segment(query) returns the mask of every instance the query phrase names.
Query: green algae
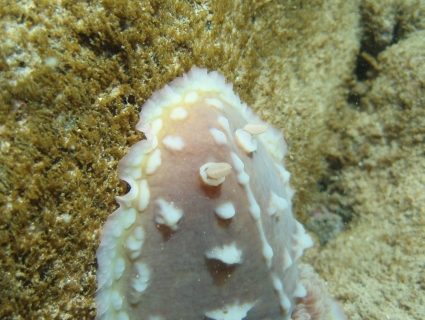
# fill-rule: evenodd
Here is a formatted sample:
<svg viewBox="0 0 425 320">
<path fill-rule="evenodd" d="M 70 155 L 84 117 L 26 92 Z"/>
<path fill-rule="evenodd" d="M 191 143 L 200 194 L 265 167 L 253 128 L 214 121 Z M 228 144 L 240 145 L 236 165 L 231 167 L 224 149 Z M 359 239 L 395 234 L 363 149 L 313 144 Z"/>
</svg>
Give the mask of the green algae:
<svg viewBox="0 0 425 320">
<path fill-rule="evenodd" d="M 414 154 L 418 167 L 423 163 L 423 81 L 420 59 L 422 33 L 414 33 L 423 27 L 420 11 L 424 8 L 415 1 L 404 1 L 398 12 L 384 2 L 357 1 L 312 1 L 307 5 L 302 1 L 104 1 L 86 2 L 62 1 L 60 7 L 50 1 L 12 3 L 2 0 L 0 4 L 0 208 L 0 259 L 4 275 L 0 280 L 1 300 L 0 317 L 5 319 L 52 318 L 93 318 L 96 312 L 93 297 L 96 286 L 95 251 L 99 243 L 99 232 L 107 216 L 117 207 L 113 197 L 126 193 L 128 186 L 117 178 L 117 163 L 134 143 L 143 137 L 134 130 L 141 104 L 156 90 L 194 65 L 220 71 L 234 86 L 235 91 L 265 119 L 284 131 L 290 150 L 286 163 L 292 174 L 292 184 L 297 191 L 294 205 L 296 214 L 305 222 L 319 202 L 334 210 L 348 212 L 349 219 L 380 210 L 380 201 L 370 201 L 375 190 L 370 186 L 388 182 L 401 185 L 410 198 L 397 194 L 401 204 L 398 210 L 412 212 L 418 227 L 424 224 L 417 216 L 423 208 L 420 195 L 411 192 L 402 173 L 405 169 L 412 180 L 418 174 L 414 163 L 403 164 L 406 155 Z M 346 264 L 353 257 L 343 251 L 349 244 L 347 238 L 359 230 L 368 230 L 360 217 L 349 224 L 353 230 L 343 234 L 341 244 L 331 241 L 320 257 L 314 251 L 310 260 L 329 283 L 329 288 L 344 304 L 351 319 L 358 319 L 363 311 L 356 304 L 370 310 L 371 320 L 380 318 L 373 304 L 360 299 L 362 288 L 353 288 L 350 274 L 357 273 Z M 414 36 L 416 40 L 395 48 L 395 52 L 385 50 L 395 41 L 383 42 L 387 25 L 381 21 L 390 21 L 391 28 L 397 27 L 397 42 Z M 396 256 L 401 261 L 410 261 L 416 243 L 402 232 L 396 237 L 407 256 Z M 398 317 L 406 307 L 415 316 L 415 299 L 405 302 L 402 307 L 393 299 L 382 303 Z M 395 245 L 388 228 L 375 239 L 389 252 Z M 403 276 L 407 287 L 410 279 L 423 284 L 417 274 Z M 360 56 L 368 58 L 361 71 L 355 68 Z M 380 43 L 379 52 L 364 49 Z M 367 187 L 365 175 L 374 183 Z M 422 239 L 417 229 L 413 229 L 417 239 Z M 387 91 L 388 86 L 404 94 Z M 395 288 L 387 285 L 388 293 Z M 379 196 L 387 192 L 382 187 Z M 336 273 L 344 274 L 343 280 Z"/>
</svg>

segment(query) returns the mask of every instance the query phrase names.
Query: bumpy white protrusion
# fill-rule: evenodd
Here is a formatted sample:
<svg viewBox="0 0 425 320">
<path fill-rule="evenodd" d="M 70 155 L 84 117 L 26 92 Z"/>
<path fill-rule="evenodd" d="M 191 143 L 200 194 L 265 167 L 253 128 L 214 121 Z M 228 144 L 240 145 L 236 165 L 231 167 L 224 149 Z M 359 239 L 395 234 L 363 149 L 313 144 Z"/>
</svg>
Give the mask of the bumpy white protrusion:
<svg viewBox="0 0 425 320">
<path fill-rule="evenodd" d="M 228 219 L 232 218 L 235 214 L 235 209 L 232 203 L 231 202 L 227 202 L 218 206 L 215 210 L 216 215 L 221 218 L 224 219 Z"/>
<path fill-rule="evenodd" d="M 146 174 L 153 174 L 158 169 L 162 162 L 161 155 L 161 150 L 159 149 L 155 149 L 150 156 L 147 162 L 146 167 Z"/>
<path fill-rule="evenodd" d="M 208 185 L 213 186 L 217 186 L 224 182 L 225 181 L 225 177 L 229 174 L 232 168 L 229 164 L 225 163 L 217 163 L 209 162 L 200 167 L 200 175 L 203 181 Z"/>
<path fill-rule="evenodd" d="M 273 251 L 267 240 L 265 235 L 264 230 L 261 219 L 261 211 L 259 206 L 253 194 L 249 184 L 249 176 L 245 173 L 244 169 L 244 165 L 242 161 L 236 154 L 232 152 L 231 155 L 234 167 L 238 173 L 238 179 L 239 183 L 243 185 L 245 189 L 248 200 L 249 206 L 249 211 L 251 215 L 255 221 L 260 234 L 261 239 L 263 247 L 263 256 L 265 260 L 267 267 L 271 268 L 272 261 L 273 255 Z"/>
<path fill-rule="evenodd" d="M 103 272 L 98 272 L 97 274 L 98 278 L 98 282 L 99 288 L 108 288 L 112 285 L 113 281 L 113 265 L 111 265 L 112 259 L 108 254 L 111 250 L 115 252 L 115 244 L 111 245 L 108 244 L 107 246 L 103 246 L 101 256 L 102 260 L 103 258 L 102 262 L 104 262 L 105 269 L 103 269 Z"/>
<path fill-rule="evenodd" d="M 187 118 L 188 114 L 188 112 L 182 107 L 177 107 L 171 110 L 169 115 L 171 119 L 177 121 L 179 120 L 183 120 Z"/>
<path fill-rule="evenodd" d="M 149 285 L 150 275 L 150 270 L 146 264 L 139 261 L 134 263 L 134 271 L 133 276 L 131 281 L 131 285 L 132 289 L 130 293 L 130 302 L 134 304 L 139 302 L 144 292 Z"/>
<path fill-rule="evenodd" d="M 234 167 L 236 171 L 241 172 L 244 170 L 244 164 L 242 160 L 238 157 L 236 153 L 232 152 L 231 155 L 232 160 Z"/>
<path fill-rule="evenodd" d="M 147 207 L 149 203 L 150 199 L 150 190 L 146 179 L 144 179 L 140 181 L 139 189 L 139 193 L 138 200 L 137 209 L 140 211 L 144 211 Z"/>
<path fill-rule="evenodd" d="M 111 290 L 107 289 L 102 289 L 104 290 L 99 290 L 96 296 L 97 308 L 97 318 L 101 319 L 105 318 L 105 312 L 107 316 L 111 311 L 112 310 L 107 310 L 111 308 L 110 301 Z"/>
<path fill-rule="evenodd" d="M 264 134 L 259 135 L 259 138 L 263 143 L 270 155 L 279 163 L 282 161 L 286 151 L 286 145 L 281 132 L 274 128 L 269 128 L 272 130 L 269 130 Z"/>
<path fill-rule="evenodd" d="M 190 104 L 196 102 L 198 98 L 198 94 L 195 92 L 191 92 L 189 93 L 188 93 L 184 99 L 184 102 Z"/>
<path fill-rule="evenodd" d="M 220 99 L 214 98 L 206 98 L 205 101 L 207 105 L 212 106 L 220 110 L 224 109 L 223 108 L 223 103 Z"/>
<path fill-rule="evenodd" d="M 126 241 L 125 242 L 125 247 L 128 249 L 130 258 L 135 259 L 140 255 L 142 246 L 144 241 L 144 232 L 141 226 L 139 226 L 134 229 L 133 234 L 127 237 Z"/>
<path fill-rule="evenodd" d="M 232 152 L 231 155 L 233 164 L 238 174 L 237 176 L 238 180 L 238 182 L 242 185 L 248 185 L 249 181 L 249 177 L 244 170 L 244 165 L 242 161 L 236 154 Z"/>
<path fill-rule="evenodd" d="M 242 129 L 238 129 L 235 133 L 236 140 L 238 144 L 242 149 L 245 153 L 249 154 L 257 149 L 257 140 L 254 140 L 250 134 Z"/>
<path fill-rule="evenodd" d="M 263 225 L 262 227 L 262 222 L 260 219 L 256 221 L 256 224 L 260 234 L 261 242 L 263 247 L 262 248 L 263 257 L 265 261 L 267 268 L 271 268 L 272 263 L 272 259 L 274 255 L 273 249 L 272 249 L 267 240 L 265 235 Z"/>
<path fill-rule="evenodd" d="M 257 221 L 260 219 L 261 215 L 261 210 L 252 192 L 250 187 L 246 184 L 245 186 L 249 204 L 250 204 L 249 208 L 249 212 L 250 212 L 252 217 Z"/>
<path fill-rule="evenodd" d="M 220 125 L 226 132 L 229 136 L 231 136 L 230 125 L 229 126 L 229 121 L 226 117 L 222 116 L 218 116 L 218 120 L 217 120 Z"/>
<path fill-rule="evenodd" d="M 221 131 L 215 128 L 210 128 L 209 130 L 215 141 L 218 145 L 223 145 L 227 144 L 227 142 L 226 135 Z"/>
<path fill-rule="evenodd" d="M 115 281 L 116 281 L 120 279 L 125 269 L 125 263 L 124 259 L 120 258 L 118 258 L 115 263 L 114 273 L 114 277 Z"/>
<path fill-rule="evenodd" d="M 156 215 L 155 219 L 158 224 L 164 225 L 168 227 L 173 231 L 177 230 L 178 226 L 177 224 L 182 217 L 183 215 L 183 211 L 179 209 L 174 206 L 173 202 L 169 203 L 162 199 L 159 199 L 155 202 L 159 205 L 159 210 L 156 211 Z"/>
<path fill-rule="evenodd" d="M 151 126 L 152 126 L 153 131 L 155 135 L 158 135 L 161 130 L 163 126 L 163 120 L 160 118 L 158 118 L 153 121 Z"/>
<path fill-rule="evenodd" d="M 289 185 L 286 185 L 285 188 L 285 192 L 287 196 L 289 202 L 290 201 L 291 201 L 295 193 L 295 189 L 294 191 Z"/>
<path fill-rule="evenodd" d="M 242 171 L 242 172 L 239 173 L 237 177 L 238 181 L 241 185 L 248 185 L 248 184 L 250 180 L 249 175 L 245 173 L 247 172 Z"/>
<path fill-rule="evenodd" d="M 237 248 L 235 243 L 233 243 L 229 245 L 225 245 L 222 247 L 214 247 L 213 249 L 206 252 L 206 257 L 210 259 L 214 259 L 219 260 L 224 263 L 228 265 L 239 264 L 241 263 L 242 253 L 242 251 Z"/>
<path fill-rule="evenodd" d="M 149 146 L 149 147 L 145 145 L 142 150 L 142 152 L 139 152 L 139 149 L 137 153 L 136 152 L 130 155 L 128 155 L 127 162 L 127 166 L 131 168 L 134 167 L 138 166 L 142 162 L 145 152 L 143 152 L 148 150 L 151 151 L 151 146 Z"/>
<path fill-rule="evenodd" d="M 135 209 L 133 208 L 129 208 L 128 210 L 124 212 L 124 216 L 123 227 L 126 229 L 130 228 L 133 224 L 135 222 L 137 213 Z"/>
<path fill-rule="evenodd" d="M 285 169 L 281 164 L 275 163 L 275 166 L 278 171 L 281 178 L 284 183 L 288 183 L 290 179 L 290 173 L 287 171 Z"/>
<path fill-rule="evenodd" d="M 122 308 L 123 298 L 119 293 L 119 292 L 114 290 L 111 294 L 111 301 L 112 307 L 113 307 L 115 311 L 119 311 Z"/>
<path fill-rule="evenodd" d="M 240 320 L 244 319 L 255 304 L 255 302 L 251 303 L 246 303 L 242 304 L 236 303 L 232 305 L 226 305 L 222 308 L 216 310 L 205 312 L 204 315 L 211 319 L 216 320 Z"/>
<path fill-rule="evenodd" d="M 297 237 L 297 239 L 303 249 L 307 249 L 312 247 L 314 244 L 314 243 L 311 237 L 306 233 L 303 234 Z M 299 223 L 298 220 L 297 222 Z"/>
<path fill-rule="evenodd" d="M 166 135 L 162 141 L 165 147 L 170 150 L 175 151 L 181 151 L 183 150 L 185 146 L 185 142 L 183 138 L 180 136 L 170 135 Z"/>
<path fill-rule="evenodd" d="M 283 255 L 284 253 L 284 259 L 282 269 L 283 273 L 284 272 L 292 265 L 293 261 L 290 254 L 287 249 L 284 249 Z"/>
<path fill-rule="evenodd" d="M 142 165 L 140 165 L 135 167 L 130 170 L 129 169 L 131 177 L 135 180 L 140 180 L 143 176 L 143 172 Z M 142 161 L 144 161 L 147 157 L 145 154 Z"/>
<path fill-rule="evenodd" d="M 266 266 L 269 268 L 271 268 L 272 263 L 272 259 L 274 255 L 273 249 L 271 247 L 268 243 L 267 241 L 263 241 L 263 249 L 262 249 L 264 260 L 265 258 Z"/>
<path fill-rule="evenodd" d="M 272 192 L 271 193 L 269 207 L 266 212 L 270 215 L 274 215 L 278 216 L 282 214 L 285 209 L 288 208 L 289 204 L 287 200 L 283 198 L 278 196 L 276 193 Z"/>
<path fill-rule="evenodd" d="M 294 297 L 299 298 L 303 298 L 307 295 L 307 291 L 306 291 L 305 287 L 304 287 L 299 279 L 297 279 L 296 282 L 296 287 L 293 293 Z"/>
<path fill-rule="evenodd" d="M 247 104 L 241 104 L 240 99 L 240 98 L 233 93 L 232 90 L 233 85 L 231 83 L 227 83 L 225 93 L 220 93 L 219 96 L 221 100 L 237 108 L 243 108 L 243 105 L 247 106 L 245 105 Z"/>
<path fill-rule="evenodd" d="M 121 312 L 118 312 L 117 316 L 117 320 L 129 320 L 129 318 L 128 314 L 124 311 L 119 311 Z"/>
<path fill-rule="evenodd" d="M 305 231 L 304 227 L 297 221 L 295 221 L 296 226 L 296 230 L 294 234 L 292 236 L 292 257 L 293 261 L 295 261 L 299 259 L 302 255 L 305 248 L 306 249 L 312 247 L 314 243 L 313 242 L 311 238 Z"/>
<path fill-rule="evenodd" d="M 291 303 L 284 291 L 282 283 L 278 277 L 274 274 L 272 274 L 272 278 L 273 286 L 278 296 L 280 305 L 283 312 L 286 314 L 290 311 Z"/>
<path fill-rule="evenodd" d="M 117 220 L 118 220 L 112 229 L 111 232 L 114 237 L 117 238 L 121 237 L 122 233 L 124 229 L 123 229 L 121 221 L 120 222 L 118 218 Z M 121 210 L 122 210 L 122 208 L 118 209 Z"/>
</svg>

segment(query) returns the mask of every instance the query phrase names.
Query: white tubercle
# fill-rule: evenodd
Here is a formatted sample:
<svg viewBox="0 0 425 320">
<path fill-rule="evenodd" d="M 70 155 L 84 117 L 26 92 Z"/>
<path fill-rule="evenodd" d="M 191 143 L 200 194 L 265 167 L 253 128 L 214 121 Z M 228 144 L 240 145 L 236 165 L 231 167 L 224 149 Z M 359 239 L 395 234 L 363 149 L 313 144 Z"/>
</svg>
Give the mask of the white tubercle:
<svg viewBox="0 0 425 320">
<path fill-rule="evenodd" d="M 151 126 L 152 126 L 153 131 L 155 135 L 158 135 L 160 131 L 162 128 L 163 124 L 163 120 L 160 118 L 158 118 L 153 121 Z"/>
<path fill-rule="evenodd" d="M 271 192 L 270 202 L 269 207 L 267 211 L 269 215 L 274 215 L 276 214 L 277 216 L 281 215 L 286 208 L 288 208 L 289 204 L 287 200 L 283 198 L 278 196 L 275 192 Z"/>
<path fill-rule="evenodd" d="M 215 141 L 218 145 L 223 145 L 227 144 L 227 140 L 225 134 L 221 131 L 215 128 L 210 128 L 209 130 L 213 137 Z"/>
<path fill-rule="evenodd" d="M 119 311 L 122 308 L 123 298 L 118 292 L 114 290 L 111 295 L 111 303 L 115 311 Z"/>
<path fill-rule="evenodd" d="M 284 272 L 292 265 L 293 261 L 287 249 L 284 249 L 284 259 L 282 269 L 283 273 Z"/>
<path fill-rule="evenodd" d="M 150 156 L 147 162 L 146 167 L 146 174 L 152 174 L 158 169 L 162 162 L 161 157 L 161 150 L 159 149 L 155 149 Z"/>
<path fill-rule="evenodd" d="M 303 226 L 297 221 L 295 221 L 296 227 L 297 228 L 296 233 L 292 235 L 293 242 L 292 240 L 293 260 L 295 261 L 299 259 L 302 255 L 305 248 L 306 249 L 312 247 L 314 243 L 313 242 L 311 238 L 306 232 Z"/>
<path fill-rule="evenodd" d="M 232 218 L 235 214 L 235 209 L 232 203 L 231 202 L 227 202 L 218 206 L 215 210 L 216 215 L 221 218 L 223 219 L 227 219 Z"/>
<path fill-rule="evenodd" d="M 134 270 L 132 279 L 131 284 L 132 289 L 130 293 L 130 302 L 134 304 L 140 301 L 143 293 L 149 285 L 150 275 L 150 271 L 145 263 L 137 261 L 134 264 Z"/>
<path fill-rule="evenodd" d="M 284 291 L 282 283 L 279 279 L 275 274 L 272 274 L 272 276 L 273 286 L 279 298 L 279 302 L 281 307 L 285 314 L 287 314 L 288 313 L 291 306 L 291 304 L 287 296 Z"/>
<path fill-rule="evenodd" d="M 135 209 L 133 208 L 129 208 L 124 214 L 124 220 L 123 225 L 126 230 L 132 226 L 136 219 L 136 215 L 137 213 Z"/>
<path fill-rule="evenodd" d="M 188 112 L 182 107 L 177 107 L 171 110 L 169 115 L 172 120 L 183 120 L 187 118 L 188 114 Z"/>
<path fill-rule="evenodd" d="M 142 292 L 146 289 L 148 284 L 147 283 L 149 279 L 150 273 L 148 268 L 146 264 L 140 262 L 136 262 L 134 265 L 136 270 L 136 275 L 133 279 L 132 283 L 132 287 L 138 292 Z"/>
<path fill-rule="evenodd" d="M 138 202 L 138 207 L 137 207 L 139 211 L 144 211 L 147 207 L 149 203 L 150 197 L 150 190 L 146 179 L 140 181 L 139 189 Z"/>
<path fill-rule="evenodd" d="M 177 151 L 181 151 L 184 149 L 185 145 L 184 139 L 182 137 L 173 135 L 166 135 L 162 141 L 165 147 L 170 150 Z"/>
<path fill-rule="evenodd" d="M 276 163 L 274 164 L 279 173 L 280 176 L 283 182 L 285 183 L 289 182 L 290 178 L 290 173 L 284 169 L 284 167 L 280 164 Z"/>
<path fill-rule="evenodd" d="M 195 92 L 191 92 L 187 94 L 184 100 L 185 103 L 192 103 L 196 102 L 198 98 L 198 94 Z"/>
<path fill-rule="evenodd" d="M 143 177 L 143 173 L 142 166 L 140 165 L 131 169 L 131 177 L 135 180 L 139 180 Z M 142 158 L 146 158 L 146 154 L 145 156 Z"/>
<path fill-rule="evenodd" d="M 116 281 L 120 279 L 125 269 L 125 263 L 124 259 L 120 258 L 118 258 L 115 263 L 114 273 L 114 277 Z"/>
<path fill-rule="evenodd" d="M 144 232 L 141 226 L 135 228 L 134 232 L 128 237 L 127 238 L 125 242 L 125 246 L 129 251 L 130 258 L 133 259 L 137 258 L 140 254 L 141 250 L 144 240 Z"/>
<path fill-rule="evenodd" d="M 212 106 L 219 110 L 223 109 L 223 104 L 221 100 L 216 98 L 206 98 L 205 101 L 207 105 Z"/>
<path fill-rule="evenodd" d="M 259 230 L 261 241 L 263 246 L 262 250 L 264 259 L 266 263 L 267 268 L 271 268 L 272 263 L 272 259 L 274 255 L 273 249 L 272 249 L 267 240 L 264 232 L 264 228 L 263 228 L 261 219 L 258 219 L 256 222 L 258 230 Z"/>
<path fill-rule="evenodd" d="M 216 247 L 211 250 L 206 252 L 206 257 L 210 259 L 214 259 L 219 260 L 227 265 L 240 264 L 241 262 L 242 251 L 237 248 L 235 243 L 233 243 L 229 245 L 225 245 L 222 247 Z"/>
<path fill-rule="evenodd" d="M 237 172 L 243 172 L 244 168 L 244 164 L 242 160 L 238 157 L 236 153 L 232 152 L 231 154 L 232 160 L 234 167 Z"/>
<path fill-rule="evenodd" d="M 249 211 L 254 219 L 254 220 L 258 221 L 260 219 L 261 215 L 261 210 L 255 198 L 249 185 L 247 183 L 245 186 L 248 199 L 250 205 L 249 207 Z"/>
<path fill-rule="evenodd" d="M 230 85 L 230 87 L 227 87 L 227 91 L 226 89 L 225 92 L 219 94 L 220 99 L 225 102 L 238 108 L 241 107 L 243 108 L 243 106 L 240 102 L 240 98 L 234 95 L 232 95 L 232 85 L 233 84 L 229 83 L 225 85 L 227 86 Z"/>
<path fill-rule="evenodd" d="M 129 157 L 127 166 L 130 167 L 134 167 L 139 165 L 142 161 L 144 157 L 144 154 L 151 151 L 151 146 L 145 146 L 142 148 L 142 152 L 140 152 L 134 153 L 128 156 Z"/>
<path fill-rule="evenodd" d="M 267 267 L 271 269 L 273 255 L 273 251 L 267 240 L 265 235 L 264 230 L 261 219 L 261 210 L 253 194 L 249 184 L 249 177 L 244 170 L 244 165 L 242 161 L 236 154 L 232 152 L 231 155 L 234 167 L 238 173 L 238 182 L 244 186 L 248 200 L 249 204 L 249 211 L 251 215 L 255 221 L 260 234 L 261 239 L 263 246 L 263 256 L 265 260 Z"/>
<path fill-rule="evenodd" d="M 125 311 L 122 310 L 118 312 L 117 316 L 117 320 L 129 320 L 129 316 L 128 315 Z"/>
<path fill-rule="evenodd" d="M 251 303 L 246 303 L 242 304 L 236 303 L 232 305 L 226 305 L 222 308 L 204 313 L 204 315 L 211 319 L 216 320 L 240 320 L 244 319 L 255 304 L 255 302 Z"/>
<path fill-rule="evenodd" d="M 222 116 L 218 116 L 218 122 L 222 128 L 226 131 L 226 132 L 230 137 L 231 133 L 230 128 L 229 121 L 226 117 Z"/>
<path fill-rule="evenodd" d="M 230 173 L 232 168 L 229 164 L 225 163 L 217 163 L 209 162 L 200 167 L 200 175 L 203 181 L 208 185 L 213 186 L 217 186 L 223 182 L 225 181 L 225 177 Z"/>
<path fill-rule="evenodd" d="M 146 154 L 157 148 L 158 144 L 158 140 L 156 136 L 156 134 L 153 139 L 151 147 L 146 150 L 145 154 Z"/>
<path fill-rule="evenodd" d="M 307 292 L 306 290 L 299 279 L 297 279 L 296 282 L 296 287 L 294 292 L 293 293 L 294 297 L 300 298 L 304 298 L 307 294 Z"/>
<path fill-rule="evenodd" d="M 253 139 L 251 135 L 247 132 L 242 129 L 238 129 L 235 133 L 236 140 L 239 146 L 242 148 L 244 152 L 248 154 L 256 150 L 257 148 L 257 141 Z"/>
<path fill-rule="evenodd" d="M 156 211 L 156 217 L 155 219 L 158 224 L 164 225 L 168 227 L 173 231 L 177 230 L 178 226 L 177 225 L 179 221 L 183 215 L 183 211 L 175 207 L 174 208 L 173 202 L 169 203 L 162 199 L 159 199 L 155 202 L 158 204 L 159 208 L 160 209 Z"/>
</svg>

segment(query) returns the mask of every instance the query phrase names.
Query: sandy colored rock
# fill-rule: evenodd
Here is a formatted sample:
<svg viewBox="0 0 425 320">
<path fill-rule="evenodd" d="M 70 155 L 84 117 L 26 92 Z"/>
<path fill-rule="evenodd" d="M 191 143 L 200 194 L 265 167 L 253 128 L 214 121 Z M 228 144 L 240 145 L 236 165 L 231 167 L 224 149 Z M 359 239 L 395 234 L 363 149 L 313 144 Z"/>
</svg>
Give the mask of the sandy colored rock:
<svg viewBox="0 0 425 320">
<path fill-rule="evenodd" d="M 294 210 L 303 222 L 326 211 L 341 216 L 345 229 L 323 247 L 319 245 L 307 252 L 304 262 L 311 263 L 328 283 L 328 289 L 343 305 L 350 319 L 421 319 L 425 313 L 424 288 L 425 167 L 424 64 L 424 4 L 419 1 L 312 1 L 307 5 L 302 0 L 279 3 L 275 1 L 104 1 L 87 4 L 64 1 L 60 3 L 27 1 L 12 3 L 2 0 L 0 6 L 0 227 L 1 300 L 0 319 L 56 318 L 67 319 L 93 319 L 96 312 L 94 301 L 96 263 L 95 251 L 99 244 L 99 232 L 107 217 L 116 207 L 114 196 L 126 194 L 127 186 L 118 179 L 116 166 L 130 146 L 140 139 L 134 130 L 140 106 L 153 92 L 195 65 L 219 71 L 233 84 L 236 92 L 263 118 L 284 131 L 289 148 L 287 162 L 293 187 L 297 190 Z M 377 51 L 369 49 L 379 43 Z"/>
<path fill-rule="evenodd" d="M 327 274 L 338 281 L 329 281 L 329 290 L 343 301 L 346 312 L 351 319 L 422 319 L 425 313 L 424 274 L 425 208 L 425 161 L 424 155 L 425 127 L 425 98 L 423 92 L 425 76 L 424 58 L 425 42 L 425 30 L 412 32 L 408 37 L 386 49 L 376 58 L 381 70 L 376 78 L 368 80 L 368 90 L 361 99 L 359 108 L 354 108 L 345 115 L 351 119 L 350 123 L 344 122 L 344 133 L 340 135 L 341 141 L 347 148 L 336 157 L 345 157 L 345 166 L 340 172 L 339 187 L 343 189 L 352 208 L 359 216 L 350 226 L 351 230 L 342 234 L 322 249 L 307 253 L 309 260 L 323 276 Z"/>
</svg>

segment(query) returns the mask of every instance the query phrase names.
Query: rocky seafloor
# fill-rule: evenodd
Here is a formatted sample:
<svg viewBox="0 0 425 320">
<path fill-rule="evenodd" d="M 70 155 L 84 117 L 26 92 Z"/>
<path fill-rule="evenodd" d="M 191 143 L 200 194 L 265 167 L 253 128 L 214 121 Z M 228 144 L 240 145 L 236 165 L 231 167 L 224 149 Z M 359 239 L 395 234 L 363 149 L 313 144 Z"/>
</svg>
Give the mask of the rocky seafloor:
<svg viewBox="0 0 425 320">
<path fill-rule="evenodd" d="M 15 1 L 0 0 L 0 269 L 0 319 L 93 319 L 95 315 L 96 265 L 95 251 L 99 244 L 99 233 L 108 215 L 116 209 L 115 196 L 124 194 L 128 186 L 117 177 L 117 163 L 134 143 L 141 138 L 134 129 L 141 104 L 156 90 L 195 65 L 218 71 L 234 84 L 235 91 L 263 118 L 284 131 L 289 148 L 286 161 L 296 193 L 293 210 L 315 238 L 316 246 L 307 252 L 301 261 L 311 264 L 328 283 L 329 292 L 341 302 L 349 319 L 424 319 L 425 313 L 425 100 L 425 2 L 408 0 L 364 1 L 181 1 Z"/>
</svg>

